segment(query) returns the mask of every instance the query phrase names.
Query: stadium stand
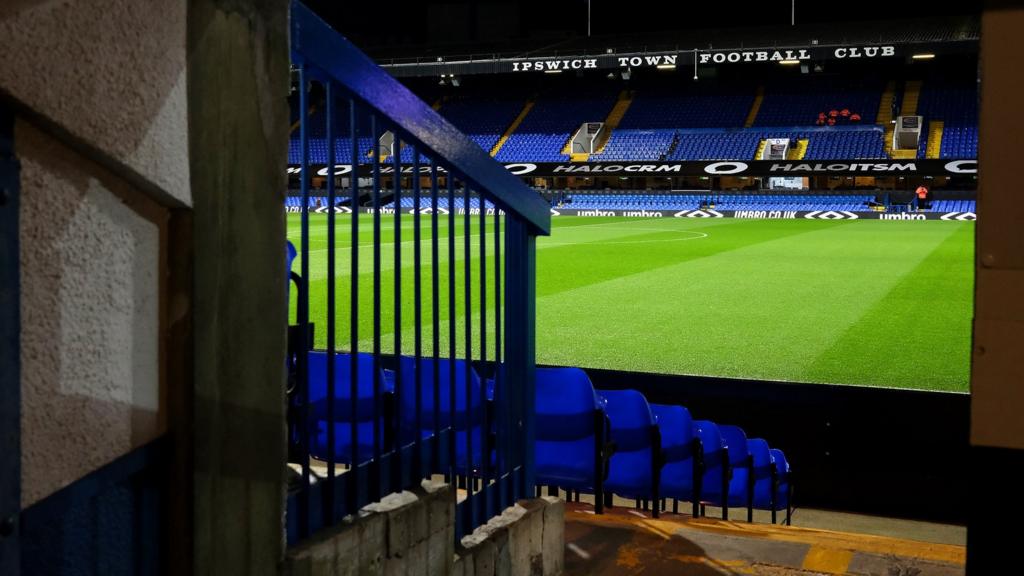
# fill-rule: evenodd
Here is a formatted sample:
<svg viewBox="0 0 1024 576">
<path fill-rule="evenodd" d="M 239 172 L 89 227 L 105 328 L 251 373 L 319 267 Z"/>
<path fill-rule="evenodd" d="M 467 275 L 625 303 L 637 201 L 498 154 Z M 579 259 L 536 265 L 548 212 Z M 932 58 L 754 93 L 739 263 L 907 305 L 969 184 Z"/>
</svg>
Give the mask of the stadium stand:
<svg viewBox="0 0 1024 576">
<path fill-rule="evenodd" d="M 604 120 L 613 106 L 617 92 L 609 87 L 578 92 L 566 90 L 554 91 L 539 98 L 530 112 L 495 157 L 500 162 L 563 162 L 569 159 L 568 153 L 563 153 L 569 139 L 582 123 Z"/>
<path fill-rule="evenodd" d="M 588 158 L 592 161 L 652 161 L 741 160 L 754 159 L 766 138 L 789 138 L 792 144 L 804 140 L 808 147 L 797 158 L 815 160 L 887 158 L 884 126 L 875 124 L 887 82 L 878 77 L 799 76 L 768 82 L 756 107 L 754 90 L 748 85 L 711 87 L 652 82 L 631 89 L 632 101 L 606 141 Z M 495 155 L 502 162 L 569 162 L 568 139 L 585 122 L 605 121 L 616 102 L 616 85 L 588 84 L 581 87 L 554 86 L 539 95 Z M 977 86 L 937 76 L 923 82 L 918 102 L 905 105 L 906 111 L 923 115 L 925 123 L 917 157 L 929 155 L 929 139 L 942 138 L 933 155 L 942 158 L 974 158 L 977 154 Z M 496 98 L 493 90 L 468 89 L 440 100 L 440 113 L 490 153 L 523 110 L 528 98 L 525 88 L 504 88 Z M 313 163 L 326 163 L 323 104 L 312 107 L 310 152 Z M 301 146 L 297 131 L 291 134 L 289 163 L 300 162 Z M 819 121 L 819 115 L 844 110 L 850 112 L 833 126 Z M 359 138 L 360 159 L 367 162 L 373 139 L 363 136 Z M 352 155 L 346 140 L 340 140 L 336 153 L 340 163 Z M 339 134 L 348 134 L 348 114 L 339 114 L 335 128 Z M 897 111 L 903 106 L 903 90 L 896 90 L 888 100 Z M 401 161 L 412 162 L 411 149 L 402 147 Z M 360 134 L 368 134 L 370 126 L 359 126 Z M 743 128 L 749 114 L 753 127 Z M 854 113 L 860 118 L 856 122 L 849 120 Z"/>
<path fill-rule="evenodd" d="M 828 76 L 793 80 L 776 81 L 765 87 L 765 94 L 754 123 L 756 127 L 813 125 L 821 112 L 846 109 L 861 116 L 861 124 L 869 125 L 875 122 L 884 85 L 879 79 L 865 79 L 855 82 L 843 81 L 836 77 Z"/>
<path fill-rule="evenodd" d="M 710 205 L 719 210 L 842 211 L 868 211 L 871 203 L 878 199 L 875 193 L 784 194 L 762 193 L 751 194 L 702 191 L 689 191 L 685 193 L 661 192 L 657 193 L 647 190 L 622 190 L 600 193 L 567 191 L 559 196 L 564 200 L 554 206 L 585 210 L 597 209 L 614 210 L 642 209 L 651 210 L 691 210 Z M 975 212 L 977 201 L 964 199 L 941 199 L 932 201 L 930 207 L 919 209 L 923 212 Z M 328 204 L 326 196 L 311 196 L 309 202 L 311 209 L 325 208 Z M 401 208 L 413 209 L 416 202 L 408 190 L 401 198 Z M 297 196 L 287 196 L 285 206 L 294 209 L 301 206 L 301 198 Z M 450 207 L 447 198 L 443 196 L 438 198 L 438 208 L 446 210 Z M 466 205 L 460 192 L 454 203 L 455 209 L 462 209 Z M 480 208 L 479 197 L 472 196 L 469 203 L 470 210 Z M 429 196 L 421 196 L 421 211 L 431 207 Z M 394 209 L 394 202 L 387 202 L 382 208 Z M 494 205 L 488 201 L 484 203 L 485 209 L 493 209 Z M 348 199 L 339 197 L 338 205 L 343 205 Z"/>
<path fill-rule="evenodd" d="M 485 150 L 490 151 L 524 106 L 525 98 L 514 98 L 509 94 L 503 94 L 501 99 L 489 98 L 481 96 L 465 96 L 444 101 L 439 111 L 443 116 Z M 412 149 L 402 147 L 401 158 L 403 162 L 412 162 Z"/>
<path fill-rule="evenodd" d="M 942 128 L 938 134 L 941 139 L 938 158 L 976 158 L 978 150 L 978 90 L 976 84 L 953 83 L 936 76 L 923 82 L 916 112 L 923 117 L 924 127 L 919 145 L 918 158 L 926 158 L 930 135 L 929 124 L 936 121 L 942 122 Z"/>
</svg>

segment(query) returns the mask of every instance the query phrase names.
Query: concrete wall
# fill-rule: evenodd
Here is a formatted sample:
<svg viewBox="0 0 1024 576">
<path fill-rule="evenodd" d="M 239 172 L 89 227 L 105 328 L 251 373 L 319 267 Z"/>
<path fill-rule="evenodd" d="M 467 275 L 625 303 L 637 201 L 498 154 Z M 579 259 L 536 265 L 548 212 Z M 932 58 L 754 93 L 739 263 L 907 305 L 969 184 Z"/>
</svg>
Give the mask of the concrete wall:
<svg viewBox="0 0 1024 576">
<path fill-rule="evenodd" d="M 338 576 L 360 574 L 382 574 L 400 576 L 555 576 L 562 573 L 564 564 L 564 502 L 553 497 L 523 501 L 500 514 L 454 545 L 455 511 L 452 492 L 449 485 L 424 481 L 421 489 L 388 495 L 379 502 L 365 507 L 357 519 L 350 518 L 336 528 L 324 531 L 303 544 L 290 550 L 286 559 L 284 573 L 288 576 Z"/>
<path fill-rule="evenodd" d="M 171 428 L 174 465 L 167 527 L 173 574 L 276 574 L 283 556 L 285 283 L 282 261 L 288 116 L 288 0 L 8 0 L 0 5 L 0 97 L 19 116 L 16 144 L 22 167 L 22 419 L 24 504 L 28 504 Z"/>
<path fill-rule="evenodd" d="M 190 202 L 187 125 L 186 43 L 186 0 L 7 0 L 0 5 L 0 88 L 36 114 L 67 132 L 67 137 L 84 141 L 163 192 L 186 204 Z"/>
<path fill-rule="evenodd" d="M 20 259 L 22 290 L 22 501 L 24 507 L 164 432 L 159 383 L 159 228 L 121 200 L 133 193 L 126 183 L 21 120 L 15 130 L 16 152 L 21 163 Z"/>
<path fill-rule="evenodd" d="M 29 504 L 159 435 L 166 429 L 165 389 L 161 388 L 160 309 L 161 235 L 167 212 L 153 199 L 179 207 L 191 203 L 188 156 L 186 69 L 186 5 L 185 1 L 133 0 L 17 0 L 0 5 L 0 94 L 12 104 L 19 118 L 15 133 L 16 152 L 21 164 L 22 364 L 22 460 L 23 506 Z"/>
<path fill-rule="evenodd" d="M 191 188 L 194 200 L 193 242 L 194 266 L 194 410 L 195 574 L 214 576 L 276 574 L 284 557 L 285 421 L 286 278 L 283 264 L 285 237 L 284 193 L 288 130 L 289 57 L 287 0 L 190 0 L 188 11 L 188 97 Z"/>
</svg>

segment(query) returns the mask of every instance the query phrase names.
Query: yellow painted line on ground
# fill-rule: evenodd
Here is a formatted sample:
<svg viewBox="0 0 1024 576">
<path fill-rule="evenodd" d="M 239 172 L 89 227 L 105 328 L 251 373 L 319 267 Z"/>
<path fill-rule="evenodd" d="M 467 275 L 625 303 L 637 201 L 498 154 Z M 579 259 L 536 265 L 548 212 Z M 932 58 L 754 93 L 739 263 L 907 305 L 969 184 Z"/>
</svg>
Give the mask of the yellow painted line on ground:
<svg viewBox="0 0 1024 576">
<path fill-rule="evenodd" d="M 831 574 L 845 574 L 853 557 L 853 551 L 814 546 L 809 549 L 802 564 L 802 569 Z"/>
</svg>

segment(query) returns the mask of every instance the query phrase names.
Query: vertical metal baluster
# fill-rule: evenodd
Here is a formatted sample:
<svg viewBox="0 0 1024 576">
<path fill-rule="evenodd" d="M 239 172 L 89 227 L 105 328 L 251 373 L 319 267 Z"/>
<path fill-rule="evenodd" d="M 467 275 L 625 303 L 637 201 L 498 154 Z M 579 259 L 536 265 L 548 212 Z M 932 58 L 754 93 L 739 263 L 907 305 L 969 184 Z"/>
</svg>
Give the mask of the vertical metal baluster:
<svg viewBox="0 0 1024 576">
<path fill-rule="evenodd" d="M 402 180 L 400 150 L 401 142 L 397 135 L 393 137 L 392 146 L 394 221 L 393 246 L 394 254 L 394 288 L 393 301 L 394 313 L 393 323 L 395 371 L 395 388 L 394 395 L 397 400 L 394 404 L 393 443 L 391 447 L 394 459 L 392 469 L 393 478 L 392 490 L 400 490 L 404 488 L 404 470 L 402 454 L 402 443 L 400 437 L 402 417 L 402 390 L 404 386 L 403 380 L 401 338 L 402 334 L 401 267 L 401 202 L 402 194 L 401 188 Z M 421 433 L 417 429 L 416 437 Z"/>
<path fill-rule="evenodd" d="M 381 478 L 381 461 L 382 449 L 380 436 L 383 431 L 379 425 L 382 411 L 381 400 L 381 314 L 382 310 L 381 289 L 381 201 L 379 156 L 380 150 L 376 115 L 370 114 L 370 129 L 372 140 L 372 194 L 374 214 L 373 219 L 373 285 L 374 307 L 373 330 L 373 441 L 374 459 L 372 469 L 372 478 L 370 482 L 372 490 L 371 501 L 379 500 L 382 495 Z"/>
<path fill-rule="evenodd" d="M 479 254 L 480 300 L 479 304 L 480 314 L 480 365 L 482 370 L 486 370 L 487 354 L 487 317 L 486 310 L 487 294 L 486 271 L 486 203 L 483 195 L 478 193 L 478 200 L 480 205 L 479 222 Z M 480 473 L 482 480 L 482 488 L 484 495 L 484 503 L 482 510 L 484 519 L 491 517 L 491 510 L 488 484 L 490 477 L 489 471 L 490 451 L 490 432 L 487 414 L 488 404 L 485 385 L 480 401 L 482 440 L 481 450 L 483 457 L 480 467 Z"/>
<path fill-rule="evenodd" d="M 414 343 L 415 377 L 415 430 L 413 464 L 414 473 L 412 478 L 420 478 L 424 475 L 422 467 L 422 335 L 422 324 L 421 247 L 420 243 L 421 229 L 420 168 L 419 151 L 416 146 L 412 146 L 413 162 L 412 178 L 414 201 L 413 232 L 414 236 L 414 321 L 415 328 Z"/>
<path fill-rule="evenodd" d="M 457 346 L 456 339 L 456 303 L 455 268 L 456 264 L 455 249 L 456 211 L 455 206 L 454 179 L 452 173 L 448 172 L 447 177 L 448 215 L 448 301 L 449 357 L 448 361 L 449 367 L 449 424 L 451 431 L 449 441 L 450 467 L 451 471 L 450 476 L 454 484 L 456 477 L 457 452 L 456 447 L 456 375 L 455 362 Z"/>
<path fill-rule="evenodd" d="M 302 488 L 299 505 L 299 529 L 301 537 L 310 534 L 310 501 L 309 497 L 310 477 L 309 449 L 310 445 L 308 360 L 308 328 L 309 320 L 308 297 L 309 272 L 309 174 L 311 169 L 310 162 L 309 129 L 308 77 L 306 69 L 303 65 L 299 70 L 300 98 L 300 124 L 301 158 L 300 186 L 302 199 L 300 252 L 301 260 L 300 272 L 306 289 L 299 294 L 297 315 L 301 333 L 299 351 L 297 362 L 298 380 L 302 388 L 299 432 L 301 445 L 300 452 L 302 472 Z"/>
<path fill-rule="evenodd" d="M 439 277 L 440 273 L 439 254 L 439 219 L 438 176 L 436 162 L 432 157 L 430 161 L 431 187 L 431 223 L 432 297 L 432 379 L 433 385 L 434 461 L 433 472 L 441 471 L 440 431 L 441 429 L 440 418 L 440 308 Z"/>
<path fill-rule="evenodd" d="M 470 531 L 474 528 L 475 510 L 473 495 L 474 480 L 473 475 L 473 445 L 472 438 L 474 430 L 472 408 L 473 397 L 472 384 L 472 338 L 471 299 L 472 295 L 471 284 L 471 221 L 470 198 L 471 192 L 467 182 L 463 190 L 464 216 L 463 250 L 464 256 L 464 291 L 465 361 L 465 370 L 466 402 L 465 411 L 466 429 L 466 477 L 467 503 L 470 522 L 465 530 Z"/>
<path fill-rule="evenodd" d="M 348 485 L 348 502 L 347 511 L 352 514 L 359 508 L 358 490 L 360 456 L 358 452 L 359 440 L 358 428 L 359 368 L 358 356 L 359 312 L 359 217 L 358 163 L 359 165 L 357 121 L 359 117 L 355 101 L 350 98 L 350 135 L 351 169 L 349 173 L 350 187 L 350 207 L 352 211 L 351 231 L 350 306 L 350 401 L 350 431 L 351 437 L 350 454 L 350 474 Z"/>
<path fill-rule="evenodd" d="M 514 444 L 513 455 L 518 469 L 514 475 L 513 498 L 526 497 L 534 492 L 534 479 L 532 449 L 534 442 L 534 419 L 532 407 L 535 401 L 534 381 L 535 249 L 535 236 L 530 233 L 527 223 L 515 216 L 505 220 L 506 257 L 505 261 L 506 294 L 505 311 L 506 343 L 505 356 L 508 360 L 506 378 L 515 388 L 508 401 L 514 422 L 510 436 Z"/>
<path fill-rule="evenodd" d="M 495 400 L 498 442 L 502 448 L 497 449 L 498 457 L 498 471 L 500 475 L 508 475 L 509 430 L 502 415 L 507 413 L 507 408 L 504 404 L 502 353 L 502 293 L 501 227 L 500 212 L 495 205 L 494 224 L 494 259 L 495 293 Z M 502 481 L 499 495 L 499 510 L 503 510 L 511 504 L 510 494 L 505 488 L 510 484 L 506 481 Z"/>
<path fill-rule="evenodd" d="M 335 428 L 336 424 L 335 411 L 336 386 L 335 379 L 336 360 L 335 349 L 335 287 L 335 234 L 336 216 L 335 212 L 336 196 L 334 169 L 335 163 L 334 104 L 333 81 L 328 80 L 325 84 L 326 92 L 326 117 L 328 212 L 327 217 L 328 234 L 327 259 L 327 316 L 326 320 L 327 358 L 326 376 L 327 392 L 326 401 L 328 477 L 323 501 L 325 525 L 333 525 L 335 495 L 334 488 L 335 466 Z"/>
</svg>

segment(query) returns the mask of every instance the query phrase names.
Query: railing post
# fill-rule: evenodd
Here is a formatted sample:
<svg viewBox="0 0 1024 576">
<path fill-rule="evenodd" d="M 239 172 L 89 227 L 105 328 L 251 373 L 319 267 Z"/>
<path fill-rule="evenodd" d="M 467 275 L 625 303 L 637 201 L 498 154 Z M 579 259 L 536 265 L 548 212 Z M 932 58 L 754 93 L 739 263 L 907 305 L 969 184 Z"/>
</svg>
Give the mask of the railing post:
<svg viewBox="0 0 1024 576">
<path fill-rule="evenodd" d="M 0 453 L 0 574 L 20 574 L 18 514 L 21 506 L 21 494 L 20 343 L 19 195 L 19 165 L 13 153 L 13 115 L 0 104 L 0 446 L 4 446 Z"/>
<path fill-rule="evenodd" d="M 505 364 L 509 388 L 511 392 L 510 405 L 513 418 L 513 433 L 515 458 L 521 466 L 515 498 L 528 497 L 534 493 L 534 474 L 533 451 L 535 440 L 534 411 L 535 381 L 535 253 L 536 238 L 525 223 L 516 217 L 510 216 L 506 219 L 505 234 L 506 245 L 505 262 L 506 299 L 504 312 L 505 318 Z"/>
</svg>

